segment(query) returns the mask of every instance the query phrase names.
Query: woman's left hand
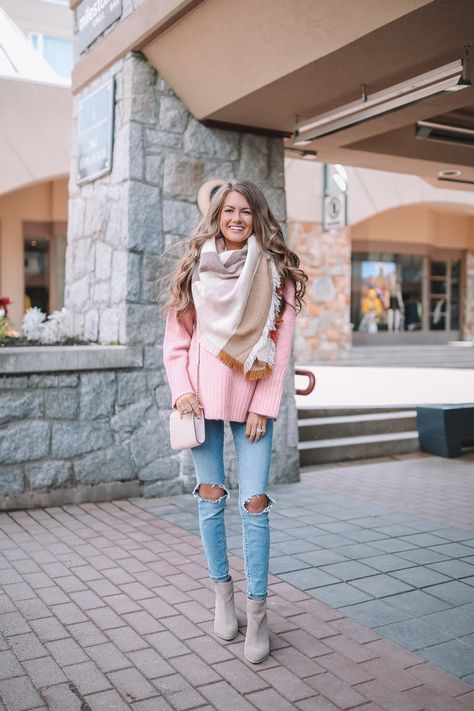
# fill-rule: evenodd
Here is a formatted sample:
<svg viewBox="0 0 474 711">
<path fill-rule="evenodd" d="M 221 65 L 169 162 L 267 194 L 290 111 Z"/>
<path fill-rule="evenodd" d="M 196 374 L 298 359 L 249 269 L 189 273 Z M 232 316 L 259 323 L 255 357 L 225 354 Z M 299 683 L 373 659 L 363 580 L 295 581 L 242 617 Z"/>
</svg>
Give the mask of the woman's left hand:
<svg viewBox="0 0 474 711">
<path fill-rule="evenodd" d="M 262 415 L 257 414 L 249 411 L 247 418 L 246 425 L 246 435 L 251 443 L 259 441 L 265 434 L 266 430 L 267 422 L 267 417 Z"/>
</svg>

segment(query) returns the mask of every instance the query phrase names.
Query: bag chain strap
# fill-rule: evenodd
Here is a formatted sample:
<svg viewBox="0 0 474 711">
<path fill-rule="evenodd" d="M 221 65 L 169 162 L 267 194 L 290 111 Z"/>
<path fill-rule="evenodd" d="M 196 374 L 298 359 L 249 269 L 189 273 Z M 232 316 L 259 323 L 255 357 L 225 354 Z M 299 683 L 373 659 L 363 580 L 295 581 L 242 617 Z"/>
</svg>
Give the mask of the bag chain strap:
<svg viewBox="0 0 474 711">
<path fill-rule="evenodd" d="M 197 371 L 197 386 L 196 391 L 197 389 L 196 396 L 197 402 L 200 407 L 199 393 L 200 395 L 200 344 L 198 341 L 198 350 Z"/>
<path fill-rule="evenodd" d="M 198 347 L 197 370 L 197 380 L 196 397 L 198 405 L 200 406 L 200 398 L 199 400 L 200 394 L 200 351 L 199 332 L 199 328 L 197 318 L 196 319 L 196 330 L 198 342 Z"/>
</svg>

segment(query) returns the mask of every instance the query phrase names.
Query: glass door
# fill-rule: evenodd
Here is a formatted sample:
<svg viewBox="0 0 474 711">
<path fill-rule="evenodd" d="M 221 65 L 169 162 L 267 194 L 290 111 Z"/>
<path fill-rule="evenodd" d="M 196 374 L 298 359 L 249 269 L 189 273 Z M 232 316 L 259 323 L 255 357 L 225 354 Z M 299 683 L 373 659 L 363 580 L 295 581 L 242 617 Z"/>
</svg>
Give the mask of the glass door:
<svg viewBox="0 0 474 711">
<path fill-rule="evenodd" d="M 429 329 L 443 331 L 458 330 L 460 309 L 459 297 L 460 293 L 460 260 L 432 260 L 430 264 L 428 296 L 429 300 Z"/>
<path fill-rule="evenodd" d="M 29 307 L 38 307 L 43 311 L 49 313 L 49 240 L 39 237 L 24 237 L 24 254 L 25 302 L 24 306 L 26 311 Z"/>
</svg>

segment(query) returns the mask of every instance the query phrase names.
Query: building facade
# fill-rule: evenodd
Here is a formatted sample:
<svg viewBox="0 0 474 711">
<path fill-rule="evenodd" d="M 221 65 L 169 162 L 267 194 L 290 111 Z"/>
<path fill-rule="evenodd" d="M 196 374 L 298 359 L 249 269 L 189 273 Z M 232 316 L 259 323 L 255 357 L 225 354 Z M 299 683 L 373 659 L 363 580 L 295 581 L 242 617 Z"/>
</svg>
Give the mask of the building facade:
<svg viewBox="0 0 474 711">
<path fill-rule="evenodd" d="M 0 152 L 2 169 L 0 173 L 0 293 L 10 299 L 9 316 L 16 330 L 20 331 L 24 309 L 32 304 L 49 313 L 64 306 L 64 278 L 67 223 L 67 188 L 69 168 L 72 110 L 69 78 L 72 65 L 72 14 L 66 2 L 43 0 L 2 0 L 0 8 L 0 29 L 2 53 L 0 65 Z"/>
<path fill-rule="evenodd" d="M 296 341 L 296 356 L 298 363 L 309 364 L 320 361 L 345 359 L 351 347 L 359 345 L 396 345 L 445 344 L 452 341 L 473 341 L 472 263 L 474 250 L 474 196 L 472 192 L 440 188 L 419 177 L 345 166 L 344 171 L 347 177 L 347 226 L 324 229 L 324 200 L 323 167 L 315 161 L 287 160 L 285 169 L 290 240 L 310 278 L 306 313 L 299 319 Z"/>
<path fill-rule="evenodd" d="M 340 139 L 330 153 L 322 142 L 320 156 L 309 150 L 304 156 L 307 160 L 290 160 L 299 153 L 286 139 L 286 172 L 289 237 L 310 276 L 308 308 L 300 323 L 296 353 L 303 360 L 344 358 L 353 344 L 393 341 L 412 343 L 431 343 L 472 338 L 471 274 L 472 268 L 472 194 L 462 184 L 442 183 L 401 172 L 403 160 L 393 158 L 394 174 L 379 171 L 390 161 L 378 159 L 378 169 L 348 166 L 348 212 L 345 226 L 326 230 L 323 225 L 322 160 L 341 155 Z M 226 90 L 215 67 L 219 95 L 193 90 L 181 56 L 176 55 L 177 40 L 209 23 L 209 30 L 219 23 L 223 7 L 211 1 L 177 3 L 165 16 L 149 2 L 104 2 L 101 16 L 95 3 L 61 0 L 4 0 L 2 6 L 36 51 L 43 55 L 57 74 L 68 75 L 72 64 L 73 15 L 77 26 L 73 91 L 84 94 L 83 86 L 116 56 L 125 54 L 125 32 L 132 32 L 130 47 L 139 45 L 150 63 L 164 72 L 188 103 L 195 115 L 206 123 L 224 121 L 225 115 L 210 108 L 213 103 L 229 100 L 251 89 L 238 72 L 232 90 Z M 65 189 L 70 160 L 69 140 L 58 157 L 57 141 L 40 132 L 49 152 L 49 159 L 29 153 L 30 170 L 23 174 L 7 176 L 0 188 L 0 290 L 13 301 L 10 314 L 16 328 L 20 327 L 24 306 L 36 305 L 49 312 L 64 305 L 65 241 L 67 212 Z M 391 20 L 417 27 L 418 14 L 432 12 L 432 32 L 438 31 L 442 2 L 413 2 L 411 7 L 398 8 Z M 96 314 L 83 329 L 84 337 L 105 341 L 124 339 L 123 324 L 119 333 L 115 314 L 115 325 L 100 330 Z M 248 159 L 237 166 L 238 174 L 260 181 L 262 173 L 257 156 L 247 150 Z M 322 5 L 320 18 L 308 3 L 301 0 L 304 21 L 300 28 L 304 48 L 307 24 L 329 21 Z M 69 132 L 71 102 L 68 96 L 56 118 L 55 134 Z M 252 116 L 262 100 L 255 95 L 253 110 L 246 98 L 240 124 L 270 122 L 266 116 Z M 278 3 L 270 23 L 275 36 L 287 31 L 280 23 L 286 10 Z M 268 85 L 286 68 L 273 56 L 273 65 L 265 65 Z M 362 29 L 354 18 L 353 39 L 361 43 L 359 63 L 365 65 Z M 214 168 L 205 177 L 224 178 L 232 173 L 228 166 Z M 189 193 L 197 190 L 200 177 L 189 169 Z M 379 6 L 380 18 L 372 14 L 374 26 L 389 19 Z M 139 23 L 150 22 L 150 31 L 139 37 Z M 173 129 L 178 134 L 183 125 L 178 111 Z M 188 46 L 186 54 L 190 69 L 194 49 Z M 265 2 L 258 12 L 270 22 Z M 303 53 L 293 56 L 296 63 L 310 58 Z M 120 161 L 120 136 L 113 157 Z M 455 24 L 445 32 L 453 34 L 460 31 Z M 466 3 L 456 0 L 461 12 Z M 360 160 L 361 152 L 353 151 L 354 158 Z M 374 163 L 377 155 L 370 152 L 370 162 Z M 202 66 L 209 60 L 207 47 Z M 63 100 L 69 90 L 62 88 Z M 72 174 L 70 186 L 77 184 Z M 284 178 L 278 177 L 279 190 Z M 181 12 L 184 19 L 176 24 Z"/>
<path fill-rule="evenodd" d="M 401 0 L 395 3 L 298 0 L 297 7 L 282 0 L 242 0 L 237 5 L 216 0 L 71 0 L 75 31 L 71 91 L 44 58 L 52 30 L 26 23 L 31 42 L 9 25 L 13 53 L 29 58 L 21 72 L 2 63 L 0 75 L 0 148 L 13 168 L 0 176 L 1 292 L 14 300 L 11 316 L 18 327 L 27 300 L 49 311 L 65 304 L 74 334 L 100 344 L 34 355 L 0 352 L 5 371 L 0 386 L 8 391 L 0 455 L 3 508 L 137 494 L 156 495 L 189 491 L 192 487 L 190 452 L 172 453 L 166 436 L 170 401 L 161 355 L 164 326 L 156 286 L 165 248 L 178 246 L 197 221 L 196 193 L 206 180 L 246 177 L 260 184 L 309 277 L 308 305 L 297 329 L 296 354 L 299 363 L 346 358 L 356 339 L 472 339 L 473 251 L 472 194 L 462 187 L 474 183 L 474 175 L 458 137 L 448 147 L 414 139 L 414 122 L 441 116 L 456 131 L 456 122 L 468 122 L 473 95 L 466 62 L 458 59 L 474 9 L 468 0 L 453 0 L 459 13 L 450 12 L 442 0 Z M 298 436 L 291 363 L 275 432 L 272 465 L 274 483 L 298 479 Z M 391 90 L 396 81 L 408 83 L 404 104 L 348 126 L 334 126 L 324 137 L 311 133 L 329 121 L 328 110 L 345 113 L 362 85 Z M 347 194 L 347 219 L 337 222 L 337 210 L 326 216 L 321 204 L 335 205 L 324 166 L 335 165 L 340 189 Z M 422 102 L 409 95 L 415 76 L 417 85 L 440 73 L 449 73 L 439 90 L 429 82 Z M 14 117 L 3 109 L 12 86 L 19 89 Z M 463 185 L 439 183 L 442 170 L 461 174 Z M 226 466 L 232 486 L 236 484 L 236 461 L 229 452 Z M 309 138 L 300 140 L 301 118 L 305 119 Z M 438 39 L 422 47 L 413 37 Z M 27 92 L 33 80 L 40 102 Z M 47 0 L 36 0 L 36 9 L 47 7 Z M 49 3 L 58 9 L 68 11 L 64 3 Z M 222 27 L 231 27 L 234 44 Z"/>
</svg>

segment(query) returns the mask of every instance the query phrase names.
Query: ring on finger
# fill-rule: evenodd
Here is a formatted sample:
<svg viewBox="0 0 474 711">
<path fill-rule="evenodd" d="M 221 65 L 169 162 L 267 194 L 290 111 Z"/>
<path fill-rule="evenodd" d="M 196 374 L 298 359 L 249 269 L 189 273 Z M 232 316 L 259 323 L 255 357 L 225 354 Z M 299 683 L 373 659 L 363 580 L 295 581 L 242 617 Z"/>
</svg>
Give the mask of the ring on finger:
<svg viewBox="0 0 474 711">
<path fill-rule="evenodd" d="M 260 434 L 265 432 L 266 431 L 262 428 L 256 428 L 256 432 Z"/>
</svg>

